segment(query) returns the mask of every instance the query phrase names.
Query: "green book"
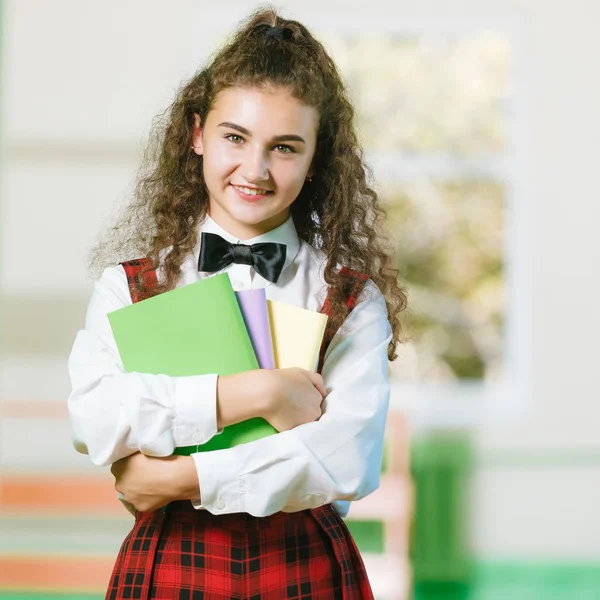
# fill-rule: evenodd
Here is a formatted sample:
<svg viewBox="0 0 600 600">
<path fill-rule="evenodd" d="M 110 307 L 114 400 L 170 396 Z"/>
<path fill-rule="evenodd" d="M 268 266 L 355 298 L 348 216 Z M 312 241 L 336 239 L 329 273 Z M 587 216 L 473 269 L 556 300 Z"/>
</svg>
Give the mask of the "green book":
<svg viewBox="0 0 600 600">
<path fill-rule="evenodd" d="M 260 368 L 236 297 L 227 274 L 223 273 L 175 289 L 108 313 L 108 317 L 125 371 L 178 376 L 187 376 L 217 373 L 222 376 Z M 204 444 L 174 449 L 176 454 L 187 455 L 197 452 L 222 449 L 262 438 L 277 432 L 267 421 L 258 417 L 228 427 Z"/>
</svg>

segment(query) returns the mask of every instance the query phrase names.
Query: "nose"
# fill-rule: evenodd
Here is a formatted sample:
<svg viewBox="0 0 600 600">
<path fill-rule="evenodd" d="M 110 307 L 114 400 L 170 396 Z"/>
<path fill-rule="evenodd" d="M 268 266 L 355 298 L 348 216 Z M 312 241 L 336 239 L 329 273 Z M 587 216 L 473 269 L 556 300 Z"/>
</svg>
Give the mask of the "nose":
<svg viewBox="0 0 600 600">
<path fill-rule="evenodd" d="M 269 162 L 267 153 L 261 147 L 256 147 L 249 150 L 244 163 L 244 170 L 243 174 L 247 182 L 256 184 L 261 183 L 269 179 L 270 175 L 269 170 Z"/>
</svg>

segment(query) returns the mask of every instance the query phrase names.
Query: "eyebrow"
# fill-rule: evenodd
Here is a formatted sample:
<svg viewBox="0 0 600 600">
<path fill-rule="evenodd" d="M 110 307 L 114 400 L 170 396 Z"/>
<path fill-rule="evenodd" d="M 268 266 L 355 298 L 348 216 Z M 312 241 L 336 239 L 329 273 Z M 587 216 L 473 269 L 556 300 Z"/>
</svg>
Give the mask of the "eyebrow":
<svg viewBox="0 0 600 600">
<path fill-rule="evenodd" d="M 301 136 L 294 134 L 284 134 L 272 138 L 272 141 L 276 142 L 291 141 L 298 141 L 296 142 L 307 143 Z M 229 128 L 234 129 L 250 137 L 253 136 L 251 132 L 242 126 L 229 122 L 223 122 L 218 125 L 218 127 L 225 127 Z"/>
</svg>

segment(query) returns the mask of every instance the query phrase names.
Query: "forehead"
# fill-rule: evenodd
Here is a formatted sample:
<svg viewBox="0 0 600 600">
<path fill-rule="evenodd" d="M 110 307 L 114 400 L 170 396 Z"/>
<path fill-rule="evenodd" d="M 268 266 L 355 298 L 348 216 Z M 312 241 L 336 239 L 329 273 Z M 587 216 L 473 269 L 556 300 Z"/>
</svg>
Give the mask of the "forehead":
<svg viewBox="0 0 600 600">
<path fill-rule="evenodd" d="M 232 87 L 221 91 L 216 95 L 210 112 L 207 117 L 207 126 L 211 125 L 215 126 L 224 121 L 231 122 L 244 127 L 253 133 L 258 135 L 273 136 L 285 134 L 297 134 L 303 136 L 311 133 L 315 136 L 318 125 L 318 111 L 291 95 L 286 89 L 269 87 L 263 89 L 239 87 Z"/>
</svg>

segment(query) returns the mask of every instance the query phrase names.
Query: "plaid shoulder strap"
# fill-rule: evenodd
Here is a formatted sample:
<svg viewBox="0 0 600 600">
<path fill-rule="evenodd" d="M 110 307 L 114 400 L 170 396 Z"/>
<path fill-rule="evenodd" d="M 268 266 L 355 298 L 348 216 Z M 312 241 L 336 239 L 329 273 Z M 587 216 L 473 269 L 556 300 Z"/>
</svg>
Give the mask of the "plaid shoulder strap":
<svg viewBox="0 0 600 600">
<path fill-rule="evenodd" d="M 156 272 L 150 258 L 142 258 L 121 263 L 126 273 L 131 297 L 133 303 L 140 301 L 150 296 L 153 289 L 158 284 Z M 343 267 L 340 272 L 345 279 L 344 291 L 349 314 L 353 310 L 368 280 L 368 276 L 351 269 Z M 322 369 L 325 355 L 330 343 L 337 332 L 337 328 L 332 322 L 328 321 L 320 351 L 318 370 L 319 374 Z M 320 312 L 329 316 L 331 315 L 331 307 L 328 295 L 324 302 Z"/>
<path fill-rule="evenodd" d="M 346 267 L 341 267 L 340 274 L 345 278 L 344 293 L 349 315 L 356 305 L 361 293 L 369 279 L 368 275 L 359 272 Z M 337 327 L 329 319 L 328 321 L 320 351 L 319 362 L 317 372 L 321 373 L 324 362 L 325 355 L 330 343 L 339 329 L 339 323 Z M 328 294 L 324 302 L 320 312 L 331 317 L 331 307 Z"/>
<path fill-rule="evenodd" d="M 132 302 L 135 303 L 149 297 L 153 289 L 158 283 L 156 272 L 151 259 L 147 258 L 137 259 L 120 263 L 124 268 L 126 275 Z"/>
</svg>

